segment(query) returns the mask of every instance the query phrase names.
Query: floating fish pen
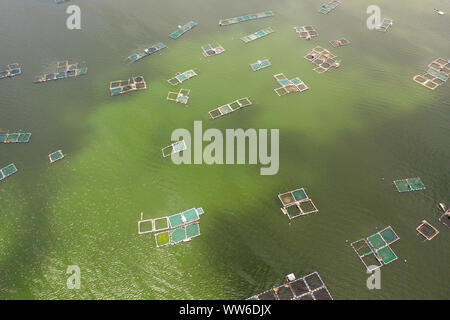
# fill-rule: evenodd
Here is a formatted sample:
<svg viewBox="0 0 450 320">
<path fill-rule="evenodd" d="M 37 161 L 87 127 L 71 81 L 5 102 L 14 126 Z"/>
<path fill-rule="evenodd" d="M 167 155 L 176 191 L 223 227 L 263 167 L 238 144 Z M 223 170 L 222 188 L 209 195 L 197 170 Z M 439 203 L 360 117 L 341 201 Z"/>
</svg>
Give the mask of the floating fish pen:
<svg viewBox="0 0 450 320">
<path fill-rule="evenodd" d="M 4 144 L 15 143 L 28 143 L 30 140 L 32 134 L 30 133 L 0 133 L 0 143 L 6 143 Z"/>
<path fill-rule="evenodd" d="M 190 90 L 188 89 L 180 89 L 179 92 L 169 92 L 167 98 L 167 100 L 172 101 L 174 101 L 181 104 L 185 104 L 186 105 L 188 103 Z"/>
<path fill-rule="evenodd" d="M 225 51 L 224 47 L 217 43 L 217 44 L 212 45 L 210 44 L 204 45 L 201 47 L 203 52 L 203 56 L 208 57 L 220 54 L 224 52 L 226 52 Z"/>
<path fill-rule="evenodd" d="M 143 76 L 136 76 L 138 77 L 134 77 L 127 80 L 119 80 L 111 82 L 110 83 L 110 88 L 111 96 L 115 96 L 120 95 L 139 90 L 143 90 L 148 88 L 147 87 L 146 82 Z"/>
<path fill-rule="evenodd" d="M 450 73 L 450 60 L 441 58 L 438 58 L 432 62 L 428 65 L 428 69 L 426 73 L 422 75 L 415 75 L 412 80 L 427 88 L 431 90 L 434 90 L 441 85 L 442 85 L 448 81 Z"/>
<path fill-rule="evenodd" d="M 8 78 L 9 77 L 13 77 L 21 74 L 22 73 L 20 65 L 17 63 L 12 63 L 14 64 L 10 64 L 5 68 L 7 69 L 0 69 L 0 79 Z"/>
<path fill-rule="evenodd" d="M 423 183 L 419 177 L 415 177 L 417 178 L 411 178 L 393 181 L 394 184 L 398 191 L 399 192 L 404 192 L 417 191 L 426 189 L 425 185 Z"/>
<path fill-rule="evenodd" d="M 219 26 L 226 26 L 242 22 L 269 17 L 273 17 L 275 15 L 273 11 L 267 11 L 265 12 L 255 13 L 233 18 L 225 19 L 221 19 L 219 22 Z"/>
<path fill-rule="evenodd" d="M 304 58 L 317 66 L 313 70 L 318 73 L 321 74 L 332 69 L 339 67 L 342 61 L 337 60 L 337 56 L 333 54 L 329 51 L 317 45 L 312 51 L 307 54 Z"/>
<path fill-rule="evenodd" d="M 310 40 L 310 39 L 319 35 L 318 33 L 313 26 L 302 26 L 300 27 L 294 27 L 295 32 L 297 33 L 299 37 L 305 39 Z"/>
<path fill-rule="evenodd" d="M 70 64 L 68 60 L 64 60 L 66 61 L 61 61 L 57 62 L 56 67 L 56 72 L 44 74 L 37 77 L 34 82 L 37 83 L 43 83 L 56 80 L 79 77 L 80 76 L 87 74 L 88 68 L 85 66 L 78 63 L 74 63 Z"/>
<path fill-rule="evenodd" d="M 138 234 L 144 234 L 163 231 L 187 225 L 194 222 L 199 221 L 201 216 L 204 212 L 203 208 L 192 208 L 176 214 L 175 215 L 163 217 L 155 219 L 142 219 L 142 215 L 140 221 L 138 221 Z"/>
<path fill-rule="evenodd" d="M 308 196 L 304 188 L 300 188 L 295 190 L 280 194 L 278 196 L 283 206 L 280 210 L 291 220 L 299 217 L 318 212 L 319 211 L 313 202 Z"/>
<path fill-rule="evenodd" d="M 188 80 L 193 77 L 197 76 L 197 73 L 193 70 L 192 69 L 181 73 L 176 73 L 178 74 L 174 77 L 166 81 L 173 86 L 174 86 L 178 85 Z"/>
<path fill-rule="evenodd" d="M 262 29 L 254 33 L 240 38 L 243 42 L 248 43 L 266 36 L 274 32 L 274 31 L 271 27 L 267 27 L 269 28 Z"/>
<path fill-rule="evenodd" d="M 258 71 L 265 68 L 272 66 L 271 62 L 267 59 L 263 59 L 265 60 L 258 60 L 257 62 L 250 64 L 252 71 Z"/>
<path fill-rule="evenodd" d="M 195 23 L 197 22 L 191 21 L 189 22 L 183 26 L 179 26 L 178 29 L 169 35 L 170 38 L 175 40 L 177 39 L 184 34 L 199 24 Z"/>
<path fill-rule="evenodd" d="M 186 144 L 184 140 L 181 140 L 166 147 L 162 149 L 162 153 L 163 157 L 167 157 L 179 152 L 185 151 L 187 148 Z"/>
<path fill-rule="evenodd" d="M 49 153 L 49 157 L 50 163 L 53 163 L 64 158 L 65 156 L 61 150 L 59 150 L 57 151 L 50 154 Z"/>
<path fill-rule="evenodd" d="M 340 1 L 334 0 L 330 2 L 321 6 L 321 7 L 319 10 L 319 12 L 323 14 L 327 14 L 334 10 L 337 7 L 343 2 Z"/>
<path fill-rule="evenodd" d="M 55 3 L 58 4 L 66 3 L 72 1 L 70 0 L 55 0 Z"/>
<path fill-rule="evenodd" d="M 398 258 L 389 246 L 400 239 L 390 225 L 382 230 L 366 238 L 361 239 L 351 243 L 351 246 L 369 272 L 381 267 L 394 261 Z"/>
<path fill-rule="evenodd" d="M 247 300 L 333 300 L 331 295 L 318 272 L 313 272 L 313 273 L 297 279 L 294 274 L 286 275 L 286 283 L 251 297 Z"/>
<path fill-rule="evenodd" d="M 333 47 L 339 47 L 349 45 L 351 42 L 348 40 L 344 38 L 337 40 L 331 40 L 330 43 Z"/>
<path fill-rule="evenodd" d="M 132 55 L 127 58 L 128 61 L 131 62 L 135 62 L 145 57 L 153 54 L 167 47 L 166 46 L 166 45 L 160 42 L 150 47 L 143 49 Z"/>
<path fill-rule="evenodd" d="M 439 234 L 439 231 L 429 223 L 425 220 L 423 220 L 421 224 L 416 228 L 416 231 L 420 234 L 427 240 L 429 241 Z"/>
<path fill-rule="evenodd" d="M 179 244 L 179 243 L 191 241 L 194 238 L 200 236 L 200 226 L 198 222 L 194 222 L 194 223 L 181 227 L 171 230 L 155 234 L 155 239 L 157 247 L 162 247 L 162 246 Z"/>
<path fill-rule="evenodd" d="M 252 103 L 248 97 L 246 97 L 234 101 L 225 105 L 219 107 L 208 112 L 211 118 L 211 119 L 215 119 L 245 107 L 252 105 Z"/>
<path fill-rule="evenodd" d="M 276 80 L 281 86 L 280 88 L 274 89 L 278 96 L 282 96 L 295 92 L 300 92 L 300 93 L 309 89 L 307 85 L 299 78 L 297 77 L 290 80 L 282 73 L 280 73 L 280 74 L 273 75 Z"/>
<path fill-rule="evenodd" d="M 387 32 L 389 28 L 393 25 L 393 20 L 391 19 L 384 18 L 382 22 L 379 26 L 376 27 L 376 30 L 384 32 Z"/>
<path fill-rule="evenodd" d="M 15 163 L 13 163 L 1 169 L 0 170 L 0 181 L 1 181 L 18 172 L 18 170 L 14 164 Z"/>
</svg>

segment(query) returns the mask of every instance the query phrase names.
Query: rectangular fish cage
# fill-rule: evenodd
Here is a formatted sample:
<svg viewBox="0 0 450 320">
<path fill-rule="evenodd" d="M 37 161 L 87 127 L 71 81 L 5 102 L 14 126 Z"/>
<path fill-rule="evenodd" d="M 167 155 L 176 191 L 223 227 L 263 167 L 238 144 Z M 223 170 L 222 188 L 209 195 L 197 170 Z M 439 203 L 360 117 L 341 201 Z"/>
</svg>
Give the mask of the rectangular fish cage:
<svg viewBox="0 0 450 320">
<path fill-rule="evenodd" d="M 393 181 L 394 184 L 398 192 L 404 192 L 417 191 L 426 189 L 425 185 L 423 183 L 419 177 L 415 177 L 417 178 L 412 178 L 397 180 Z"/>
<path fill-rule="evenodd" d="M 428 69 L 426 73 L 421 75 L 415 75 L 412 80 L 431 90 L 434 90 L 440 86 L 446 83 L 449 77 L 450 73 L 450 59 L 437 58 L 428 65 Z"/>
<path fill-rule="evenodd" d="M 300 188 L 295 190 L 286 192 L 278 195 L 279 200 L 281 201 L 282 205 L 281 211 L 291 220 L 296 218 L 310 214 L 316 213 L 319 211 L 313 202 L 308 196 L 304 188 Z"/>
<path fill-rule="evenodd" d="M 224 47 L 217 43 L 213 45 L 210 44 L 204 45 L 201 47 L 203 52 L 203 56 L 208 57 L 221 54 L 226 51 L 225 50 Z"/>
<path fill-rule="evenodd" d="M 333 0 L 321 6 L 321 7 L 319 10 L 319 12 L 323 14 L 327 14 L 334 10 L 337 7 L 342 3 L 341 1 Z"/>
<path fill-rule="evenodd" d="M 49 153 L 49 157 L 50 163 L 53 163 L 64 158 L 65 156 L 61 150 L 59 150 L 57 151 L 50 154 Z"/>
<path fill-rule="evenodd" d="M 14 163 L 12 163 L 7 166 L 0 169 L 0 181 L 5 179 L 10 176 L 18 172 L 18 170 Z"/>
<path fill-rule="evenodd" d="M 177 75 L 172 78 L 166 81 L 173 86 L 174 86 L 178 85 L 198 75 L 195 71 L 191 69 L 182 73 L 177 73 Z"/>
<path fill-rule="evenodd" d="M 168 157 L 172 155 L 173 154 L 180 152 L 185 151 L 187 148 L 186 144 L 184 140 L 181 140 L 166 147 L 162 149 L 162 153 L 163 157 Z"/>
<path fill-rule="evenodd" d="M 111 82 L 110 83 L 110 90 L 111 96 L 115 96 L 124 94 L 132 92 L 139 90 L 143 90 L 147 89 L 146 81 L 145 80 L 143 76 L 136 76 L 138 77 L 134 77 L 127 80 L 119 80 Z"/>
<path fill-rule="evenodd" d="M 191 241 L 194 238 L 200 236 L 200 228 L 199 223 L 193 223 L 188 225 L 177 228 L 167 231 L 155 234 L 155 239 L 157 247 L 162 247 L 162 246 L 179 244 L 179 243 Z"/>
<path fill-rule="evenodd" d="M 384 32 L 387 32 L 389 28 L 393 25 L 393 20 L 391 19 L 384 18 L 382 22 L 379 26 L 376 27 L 376 30 Z"/>
<path fill-rule="evenodd" d="M 274 89 L 275 93 L 279 96 L 284 96 L 284 95 L 296 92 L 303 92 L 309 89 L 307 85 L 299 78 L 297 77 L 290 80 L 282 73 L 279 74 L 273 75 L 276 80 L 281 86 L 280 88 Z"/>
<path fill-rule="evenodd" d="M 423 236 L 426 240 L 430 241 L 431 240 L 439 234 L 439 231 L 429 223 L 425 220 L 423 220 L 421 224 L 416 228 L 416 231 Z"/>
<path fill-rule="evenodd" d="M 299 37 L 305 39 L 309 40 L 314 37 L 316 37 L 319 35 L 315 28 L 314 27 L 309 25 L 310 26 L 305 26 L 297 27 L 299 26 L 294 27 L 295 32 L 297 33 Z"/>
<path fill-rule="evenodd" d="M 201 216 L 204 212 L 203 208 L 192 208 L 176 214 L 171 216 L 154 219 L 143 219 L 142 217 L 143 213 L 141 213 L 141 220 L 138 221 L 138 234 L 143 234 L 163 231 L 183 226 L 199 221 Z"/>
<path fill-rule="evenodd" d="M 219 107 L 208 112 L 211 118 L 211 119 L 215 119 L 245 107 L 252 105 L 252 103 L 248 97 L 246 97 L 234 101 L 227 104 Z"/>
<path fill-rule="evenodd" d="M 226 26 L 242 22 L 269 17 L 273 17 L 275 15 L 273 11 L 267 11 L 265 12 L 255 13 L 237 17 L 225 19 L 221 19 L 219 22 L 219 26 Z"/>
<path fill-rule="evenodd" d="M 66 3 L 72 1 L 70 0 L 55 0 L 55 3 L 58 4 Z"/>
<path fill-rule="evenodd" d="M 257 62 L 250 64 L 252 71 L 258 71 L 265 68 L 272 66 L 271 61 L 270 63 L 269 59 L 264 59 L 262 60 L 258 60 Z"/>
<path fill-rule="evenodd" d="M 271 289 L 251 297 L 247 300 L 333 300 L 333 299 L 329 291 L 318 272 L 314 272 L 303 277 L 297 279 L 294 274 L 291 274 L 286 277 L 286 283 L 282 285 L 274 287 Z"/>
<path fill-rule="evenodd" d="M 32 134 L 30 133 L 0 133 L 0 143 L 6 143 L 4 144 L 15 143 L 28 143 L 30 140 Z"/>
<path fill-rule="evenodd" d="M 174 40 L 178 39 L 180 37 L 184 34 L 199 24 L 195 23 L 197 22 L 191 21 L 186 24 L 182 26 L 179 26 L 177 30 L 170 34 L 169 37 Z"/>
<path fill-rule="evenodd" d="M 127 60 L 130 62 L 135 62 L 140 60 L 143 58 L 156 53 L 161 50 L 167 47 L 166 46 L 166 45 L 160 42 L 147 48 L 140 50 L 137 52 L 128 57 Z"/>
<path fill-rule="evenodd" d="M 180 89 L 179 92 L 169 92 L 167 98 L 167 100 L 172 101 L 174 101 L 181 104 L 185 104 L 186 105 L 188 103 L 190 90 L 188 89 Z"/>
<path fill-rule="evenodd" d="M 331 40 L 330 43 L 333 47 L 339 47 L 349 45 L 351 42 L 348 40 L 344 38 L 336 40 Z"/>
<path fill-rule="evenodd" d="M 320 74 L 340 66 L 341 62 L 340 60 L 337 60 L 337 56 L 333 54 L 329 51 L 319 46 L 317 46 L 309 52 L 304 58 L 315 65 L 314 71 Z"/>
<path fill-rule="evenodd" d="M 17 63 L 12 63 L 14 64 L 10 64 L 4 69 L 0 69 L 0 79 L 2 79 L 16 76 L 21 74 L 22 73 L 20 65 Z"/>
<path fill-rule="evenodd" d="M 248 43 L 266 36 L 274 32 L 274 31 L 271 27 L 267 27 L 269 28 L 262 29 L 254 33 L 240 38 L 243 42 Z"/>
<path fill-rule="evenodd" d="M 75 63 L 71 63 L 67 60 L 63 61 L 59 61 L 56 63 L 55 72 L 48 73 L 40 75 L 36 77 L 34 83 L 43 83 L 56 80 L 71 78 L 75 78 L 87 74 L 88 69 L 85 64 Z"/>
</svg>

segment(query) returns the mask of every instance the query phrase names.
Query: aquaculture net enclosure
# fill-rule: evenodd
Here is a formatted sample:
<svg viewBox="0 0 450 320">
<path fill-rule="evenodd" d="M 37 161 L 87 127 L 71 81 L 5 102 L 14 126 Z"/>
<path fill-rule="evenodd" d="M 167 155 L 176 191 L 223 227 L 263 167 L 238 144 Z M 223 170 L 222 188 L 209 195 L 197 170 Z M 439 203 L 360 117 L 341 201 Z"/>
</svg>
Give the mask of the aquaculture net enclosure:
<svg viewBox="0 0 450 320">
<path fill-rule="evenodd" d="M 304 188 L 300 188 L 295 190 L 280 194 L 278 196 L 283 206 L 282 205 L 281 211 L 291 220 L 299 217 L 318 212 L 319 211 L 313 202 L 308 196 Z"/>
</svg>

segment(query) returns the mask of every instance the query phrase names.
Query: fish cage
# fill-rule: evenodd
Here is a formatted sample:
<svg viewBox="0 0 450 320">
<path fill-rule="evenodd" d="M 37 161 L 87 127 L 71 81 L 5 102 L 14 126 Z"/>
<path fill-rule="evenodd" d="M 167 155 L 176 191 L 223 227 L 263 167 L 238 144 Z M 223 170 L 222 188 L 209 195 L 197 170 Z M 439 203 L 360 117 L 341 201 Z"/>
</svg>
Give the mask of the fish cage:
<svg viewBox="0 0 450 320">
<path fill-rule="evenodd" d="M 198 75 L 195 71 L 191 69 L 182 73 L 177 73 L 174 77 L 167 80 L 170 85 L 174 86 L 178 85 Z"/>
<path fill-rule="evenodd" d="M 393 21 L 392 19 L 384 18 L 380 25 L 376 26 L 376 30 L 384 32 L 387 32 L 389 28 L 393 25 Z"/>
<path fill-rule="evenodd" d="M 201 48 L 203 52 L 203 56 L 208 57 L 221 54 L 225 52 L 225 48 L 219 44 L 217 43 L 213 45 L 209 44 L 203 45 Z"/>
<path fill-rule="evenodd" d="M 269 28 L 262 29 L 254 33 L 240 38 L 244 43 L 248 43 L 266 36 L 274 32 L 274 31 L 271 27 L 267 27 Z"/>
<path fill-rule="evenodd" d="M 300 38 L 309 40 L 314 37 L 317 37 L 319 34 L 315 28 L 313 26 L 309 25 L 310 26 L 303 26 L 297 27 L 299 26 L 294 27 L 295 32 L 297 33 Z"/>
<path fill-rule="evenodd" d="M 303 92 L 309 89 L 309 88 L 301 79 L 297 77 L 290 80 L 282 73 L 274 75 L 275 80 L 282 86 L 274 90 L 275 92 L 278 96 L 284 96 L 284 95 L 296 92 Z"/>
<path fill-rule="evenodd" d="M 166 48 L 167 46 L 163 43 L 161 42 L 141 50 L 129 56 L 127 59 L 130 62 L 135 62 L 140 60 L 146 57 L 156 53 L 161 50 Z"/>
<path fill-rule="evenodd" d="M 337 56 L 333 54 L 329 51 L 319 46 L 314 47 L 304 58 L 315 65 L 314 71 L 320 74 L 328 71 L 335 68 L 340 67 L 341 61 L 337 59 Z"/>
<path fill-rule="evenodd" d="M 126 80 L 119 80 L 111 82 L 110 83 L 110 90 L 111 96 L 115 96 L 124 94 L 132 92 L 139 90 L 143 90 L 147 89 L 147 85 L 145 80 L 143 76 L 137 76 Z"/>
<path fill-rule="evenodd" d="M 51 164 L 57 161 L 62 160 L 65 156 L 61 150 L 56 151 L 48 155 Z"/>
<path fill-rule="evenodd" d="M 181 89 L 177 92 L 169 92 L 167 98 L 167 100 L 172 101 L 174 101 L 181 104 L 187 105 L 189 98 L 190 90 L 188 89 Z"/>
<path fill-rule="evenodd" d="M 398 192 L 402 193 L 403 192 L 418 191 L 426 189 L 425 185 L 423 183 L 419 177 L 415 177 L 417 178 L 412 178 L 397 180 L 393 181 L 394 184 Z"/>
<path fill-rule="evenodd" d="M 264 59 L 262 60 L 258 60 L 258 61 L 251 64 L 250 65 L 252 71 L 258 71 L 268 67 L 272 66 L 272 65 L 269 59 Z"/>
<path fill-rule="evenodd" d="M 350 44 L 352 43 L 348 40 L 344 38 L 336 40 L 331 40 L 330 43 L 333 47 L 338 47 L 345 46 Z"/>
<path fill-rule="evenodd" d="M 421 224 L 415 230 L 427 240 L 429 241 L 431 240 L 439 234 L 439 231 L 429 223 L 425 220 L 423 220 Z"/>
<path fill-rule="evenodd" d="M 413 81 L 431 90 L 434 90 L 440 86 L 446 83 L 449 78 L 450 72 L 450 60 L 442 58 L 437 58 L 428 65 L 428 69 L 426 73 L 421 75 L 416 75 L 413 77 Z"/>
<path fill-rule="evenodd" d="M 233 18 L 223 19 L 219 20 L 219 26 L 226 26 L 242 22 L 254 20 L 263 18 L 272 17 L 275 15 L 273 11 L 267 11 L 265 12 L 255 13 Z"/>
<path fill-rule="evenodd" d="M 14 163 L 12 163 L 8 165 L 7 166 L 0 169 L 0 181 L 5 179 L 14 174 L 18 172 L 18 170 Z"/>
<path fill-rule="evenodd" d="M 11 143 L 28 143 L 30 140 L 32 134 L 30 133 L 0 133 L 0 143 L 10 144 Z"/>
<path fill-rule="evenodd" d="M 14 64 L 10 64 L 4 69 L 0 69 L 0 79 L 9 78 L 14 77 L 21 74 L 22 72 L 20 65 L 17 63 L 12 63 Z"/>
<path fill-rule="evenodd" d="M 55 72 L 46 73 L 36 77 L 34 83 L 43 83 L 58 80 L 70 78 L 75 78 L 87 74 L 88 68 L 84 64 L 76 63 L 78 62 L 73 63 L 69 63 L 70 62 L 67 60 L 57 62 L 54 70 Z"/>
<path fill-rule="evenodd" d="M 179 26 L 177 30 L 170 34 L 169 37 L 174 40 L 178 39 L 180 37 L 198 25 L 196 22 L 192 21 L 191 21 L 186 24 L 182 26 Z"/>
<path fill-rule="evenodd" d="M 329 2 L 321 6 L 321 7 L 319 10 L 319 12 L 323 14 L 327 14 L 331 12 L 337 8 L 342 2 L 341 1 L 333 0 Z"/>
<path fill-rule="evenodd" d="M 219 107 L 208 112 L 211 118 L 211 119 L 215 119 L 245 107 L 252 105 L 252 103 L 248 97 L 246 97 L 234 101 L 227 104 Z"/>
<path fill-rule="evenodd" d="M 184 140 L 182 140 L 177 142 L 176 142 L 162 149 L 161 149 L 163 157 L 168 157 L 172 155 L 173 154 L 181 152 L 186 150 L 187 148 L 186 144 Z"/>
</svg>

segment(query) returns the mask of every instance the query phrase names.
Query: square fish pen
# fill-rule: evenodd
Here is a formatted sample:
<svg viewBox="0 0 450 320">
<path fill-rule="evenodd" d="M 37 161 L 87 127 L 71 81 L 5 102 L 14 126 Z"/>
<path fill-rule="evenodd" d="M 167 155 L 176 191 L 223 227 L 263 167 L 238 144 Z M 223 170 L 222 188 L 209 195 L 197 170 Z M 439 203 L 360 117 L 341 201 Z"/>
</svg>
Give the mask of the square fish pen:
<svg viewBox="0 0 450 320">
<path fill-rule="evenodd" d="M 309 89 L 307 85 L 299 78 L 297 77 L 290 80 L 282 73 L 280 73 L 280 74 L 273 75 L 276 80 L 281 86 L 280 88 L 274 89 L 275 93 L 279 96 L 283 96 L 294 92 L 303 92 Z"/>
<path fill-rule="evenodd" d="M 341 1 L 333 0 L 334 1 L 330 1 L 330 2 L 323 5 L 321 7 L 319 10 L 319 12 L 323 14 L 327 14 L 334 10 L 337 7 L 342 3 Z"/>
<path fill-rule="evenodd" d="M 349 45 L 351 42 L 348 40 L 344 38 L 336 40 L 331 40 L 330 43 L 333 47 L 339 47 Z"/>
<path fill-rule="evenodd" d="M 111 82 L 110 83 L 110 90 L 111 96 L 115 96 L 120 95 L 139 90 L 143 90 L 147 89 L 146 81 L 145 80 L 143 76 L 136 76 L 138 77 L 134 77 L 127 80 L 119 80 Z"/>
<path fill-rule="evenodd" d="M 219 107 L 208 112 L 211 118 L 211 119 L 215 119 L 245 107 L 252 105 L 252 103 L 248 97 L 246 97 L 234 101 L 227 104 Z"/>
<path fill-rule="evenodd" d="M 295 26 L 297 27 L 294 27 L 295 32 L 297 33 L 299 37 L 305 39 L 310 40 L 310 39 L 319 35 L 315 28 L 312 26 L 300 26 L 302 27 Z"/>
<path fill-rule="evenodd" d="M 450 60 L 448 59 L 438 58 L 433 61 L 428 65 L 428 69 L 426 73 L 422 75 L 415 75 L 412 80 L 431 90 L 433 90 L 447 82 L 450 74 Z"/>
<path fill-rule="evenodd" d="M 0 133 L 0 143 L 6 143 L 4 144 L 15 143 L 27 143 L 29 142 L 31 137 L 31 133 Z"/>
<path fill-rule="evenodd" d="M 12 63 L 14 64 L 10 64 L 5 68 L 7 69 L 0 69 L 0 79 L 8 78 L 9 77 L 13 77 L 21 74 L 22 73 L 20 65 L 17 63 Z"/>
<path fill-rule="evenodd" d="M 393 25 L 393 20 L 391 19 L 384 18 L 382 22 L 379 26 L 376 27 L 376 30 L 384 32 L 387 32 L 389 28 Z"/>
<path fill-rule="evenodd" d="M 177 142 L 176 142 L 162 149 L 161 149 L 163 157 L 168 157 L 172 155 L 173 154 L 180 152 L 185 151 L 187 148 L 186 144 L 184 140 L 182 140 Z"/>
<path fill-rule="evenodd" d="M 193 77 L 197 76 L 197 73 L 193 70 L 192 69 L 182 73 L 178 73 L 172 78 L 166 81 L 173 86 L 174 86 L 178 85 L 188 80 Z"/>
<path fill-rule="evenodd" d="M 244 43 L 248 43 L 266 36 L 274 32 L 274 31 L 271 27 L 267 27 L 269 28 L 262 29 L 254 33 L 240 38 Z"/>
<path fill-rule="evenodd" d="M 167 98 L 167 100 L 172 101 L 174 101 L 178 103 L 186 105 L 188 103 L 190 90 L 188 89 L 180 89 L 179 92 L 169 92 Z"/>
<path fill-rule="evenodd" d="M 130 62 L 135 62 L 140 60 L 143 58 L 158 52 L 159 51 L 167 47 L 166 45 L 160 42 L 147 48 L 140 50 L 137 52 L 128 57 L 127 60 Z"/>
<path fill-rule="evenodd" d="M 55 80 L 65 79 L 70 78 L 75 78 L 87 74 L 88 68 L 84 64 L 76 63 L 71 63 L 67 60 L 62 61 L 58 61 L 56 64 L 55 72 L 40 75 L 36 77 L 34 83 L 43 83 Z"/>
<path fill-rule="evenodd" d="M 282 285 L 274 287 L 271 289 L 253 296 L 248 300 L 333 300 L 333 299 L 329 291 L 318 272 L 314 272 L 312 273 L 300 278 L 296 278 L 294 274 L 286 275 L 286 283 Z"/>
<path fill-rule="evenodd" d="M 439 231 L 429 223 L 425 220 L 423 220 L 421 224 L 416 228 L 416 231 L 423 236 L 426 240 L 430 241 L 431 240 L 439 234 Z"/>
<path fill-rule="evenodd" d="M 49 153 L 49 157 L 50 163 L 53 163 L 64 158 L 65 156 L 61 150 L 59 150 L 57 151 L 50 154 Z"/>
<path fill-rule="evenodd" d="M 217 43 L 213 45 L 210 44 L 204 45 L 201 47 L 203 52 L 203 56 L 208 57 L 221 54 L 221 53 L 225 52 L 225 51 L 224 47 Z"/>
<path fill-rule="evenodd" d="M 316 72 L 320 74 L 340 66 L 341 61 L 337 60 L 337 56 L 333 54 L 329 51 L 319 46 L 317 46 L 307 54 L 304 58 L 308 61 L 316 65 L 316 68 L 312 69 Z"/>
<path fill-rule="evenodd" d="M 255 13 L 233 18 L 219 20 L 219 26 L 225 26 L 234 24 L 247 21 L 269 17 L 271 17 L 275 15 L 273 11 L 267 11 L 265 12 Z"/>
<path fill-rule="evenodd" d="M 10 176 L 18 172 L 18 170 L 14 163 L 12 163 L 7 166 L 0 169 L 0 181 L 5 179 Z"/>
<path fill-rule="evenodd" d="M 295 190 L 284 193 L 278 195 L 278 197 L 281 202 L 283 206 L 281 210 L 290 220 L 313 213 L 317 213 L 319 211 L 313 202 L 308 196 L 304 188 L 300 188 Z"/>
<path fill-rule="evenodd" d="M 398 192 L 404 192 L 417 191 L 426 189 L 425 185 L 423 183 L 419 177 L 415 177 L 417 178 L 412 178 L 397 180 L 393 181 L 394 184 Z"/>
<path fill-rule="evenodd" d="M 270 63 L 269 59 L 264 59 L 262 60 L 258 60 L 257 62 L 250 64 L 252 71 L 258 71 L 265 68 L 272 66 L 271 61 Z"/>
<path fill-rule="evenodd" d="M 180 37 L 184 34 L 199 24 L 195 23 L 197 22 L 191 21 L 186 24 L 182 26 L 178 26 L 178 29 L 169 35 L 170 38 L 174 40 L 178 39 Z"/>
<path fill-rule="evenodd" d="M 191 241 L 194 238 L 200 236 L 200 227 L 198 222 L 196 222 L 191 224 L 166 231 L 155 234 L 155 239 L 157 247 L 161 247 L 162 246 L 179 244 L 179 243 Z"/>
</svg>

